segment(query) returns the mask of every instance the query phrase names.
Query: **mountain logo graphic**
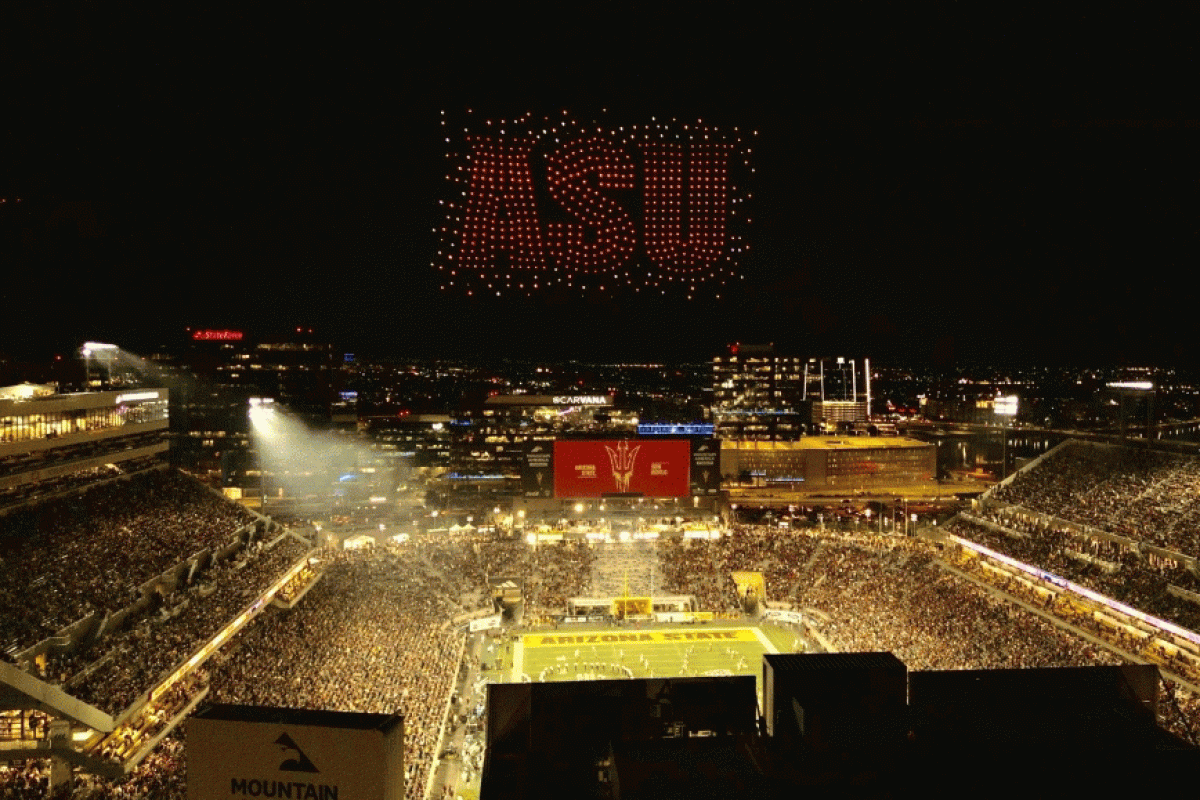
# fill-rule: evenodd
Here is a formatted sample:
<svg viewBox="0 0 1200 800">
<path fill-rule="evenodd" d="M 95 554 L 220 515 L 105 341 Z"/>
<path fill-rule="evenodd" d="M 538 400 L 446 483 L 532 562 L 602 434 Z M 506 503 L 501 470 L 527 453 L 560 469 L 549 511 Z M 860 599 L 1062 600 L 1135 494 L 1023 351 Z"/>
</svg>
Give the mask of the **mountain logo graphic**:
<svg viewBox="0 0 1200 800">
<path fill-rule="evenodd" d="M 703 444 L 698 448 L 697 452 L 704 452 L 708 450 L 708 446 L 707 444 Z"/>
<path fill-rule="evenodd" d="M 537 453 L 542 451 L 542 447 L 539 445 L 534 447 L 528 452 L 533 453 Z"/>
<path fill-rule="evenodd" d="M 286 758 L 278 768 L 282 771 L 292 771 L 317 773 L 319 771 L 288 734 L 284 733 L 274 742 L 283 750 L 285 755 L 294 753 L 296 757 Z"/>
<path fill-rule="evenodd" d="M 509 580 L 499 585 L 499 588 L 506 589 L 516 589 L 520 587 L 514 582 Z"/>
</svg>

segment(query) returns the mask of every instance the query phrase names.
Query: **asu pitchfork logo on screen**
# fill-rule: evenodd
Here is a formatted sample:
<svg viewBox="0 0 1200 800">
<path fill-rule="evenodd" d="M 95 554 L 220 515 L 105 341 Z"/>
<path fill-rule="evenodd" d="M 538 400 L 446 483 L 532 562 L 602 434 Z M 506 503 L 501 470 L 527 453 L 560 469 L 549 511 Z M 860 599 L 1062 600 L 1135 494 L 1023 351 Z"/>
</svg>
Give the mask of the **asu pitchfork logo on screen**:
<svg viewBox="0 0 1200 800">
<path fill-rule="evenodd" d="M 557 441 L 554 445 L 553 478 L 555 496 L 565 498 L 602 497 L 607 494 L 630 495 L 639 494 L 648 497 L 682 497 L 689 493 L 690 443 L 686 440 L 658 440 L 644 441 L 624 440 L 587 440 Z M 530 491 L 536 488 L 531 474 L 528 482 Z"/>
<path fill-rule="evenodd" d="M 630 482 L 632 478 L 637 455 L 640 449 L 640 445 L 630 449 L 627 441 L 623 440 L 618 443 L 616 449 L 605 446 L 610 461 L 616 492 L 629 492 Z"/>
</svg>

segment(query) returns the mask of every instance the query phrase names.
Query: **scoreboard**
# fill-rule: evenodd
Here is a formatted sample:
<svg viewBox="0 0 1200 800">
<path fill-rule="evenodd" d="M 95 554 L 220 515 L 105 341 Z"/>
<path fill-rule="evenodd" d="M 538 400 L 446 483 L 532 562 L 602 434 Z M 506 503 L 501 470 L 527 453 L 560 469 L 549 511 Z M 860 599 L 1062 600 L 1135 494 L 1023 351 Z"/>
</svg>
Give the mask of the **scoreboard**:
<svg viewBox="0 0 1200 800">
<path fill-rule="evenodd" d="M 712 439 L 664 439 L 656 437 L 606 440 L 565 440 L 531 443 L 526 449 L 522 473 L 523 493 L 525 497 L 560 498 L 598 498 L 617 495 L 668 498 L 715 494 L 719 491 L 720 479 L 717 459 L 719 451 Z"/>
</svg>

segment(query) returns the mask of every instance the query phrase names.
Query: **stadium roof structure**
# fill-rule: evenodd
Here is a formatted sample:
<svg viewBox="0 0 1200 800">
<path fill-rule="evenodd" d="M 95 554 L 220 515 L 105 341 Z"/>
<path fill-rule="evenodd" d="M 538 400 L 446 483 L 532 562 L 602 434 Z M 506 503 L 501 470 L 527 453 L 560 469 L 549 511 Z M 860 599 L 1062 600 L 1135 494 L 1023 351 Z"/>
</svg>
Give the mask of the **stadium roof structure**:
<svg viewBox="0 0 1200 800">
<path fill-rule="evenodd" d="M 0 708 L 38 710 L 56 717 L 60 717 L 105 733 L 113 731 L 114 720 L 107 714 L 49 684 L 44 682 L 11 664 L 0 662 Z"/>
</svg>

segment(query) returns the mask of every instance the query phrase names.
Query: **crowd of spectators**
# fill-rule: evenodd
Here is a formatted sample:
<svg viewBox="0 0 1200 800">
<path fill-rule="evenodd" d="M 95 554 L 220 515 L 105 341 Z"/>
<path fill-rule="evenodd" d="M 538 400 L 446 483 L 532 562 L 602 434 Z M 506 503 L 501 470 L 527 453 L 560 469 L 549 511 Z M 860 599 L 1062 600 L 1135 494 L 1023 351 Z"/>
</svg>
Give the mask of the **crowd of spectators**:
<svg viewBox="0 0 1200 800">
<path fill-rule="evenodd" d="M 912 669 L 973 669 L 1113 663 L 1113 658 L 1065 634 L 1044 621 L 999 600 L 939 568 L 933 546 L 917 540 L 891 536 L 785 532 L 763 526 L 739 526 L 731 536 L 716 540 L 695 540 L 666 544 L 664 564 L 672 590 L 707 598 L 720 591 L 725 605 L 737 604 L 736 592 L 728 573 L 734 570 L 763 571 L 769 598 L 816 610 L 828 621 L 820 630 L 840 651 L 892 651 Z"/>
<path fill-rule="evenodd" d="M 659 540 L 659 556 L 668 589 L 674 593 L 695 595 L 700 609 L 723 613 L 738 613 L 742 611 L 730 573 L 734 571 L 758 571 L 763 573 L 769 595 L 773 599 L 782 599 L 796 588 L 802 570 L 825 539 L 821 537 L 788 534 L 767 525 L 737 524 L 732 527 L 732 535 L 710 540 L 666 539 Z"/>
<path fill-rule="evenodd" d="M 1148 630 L 1128 624 L 1128 620 L 1106 608 L 1072 593 L 1059 591 L 1053 585 L 1047 586 L 1038 581 L 1031 581 L 1027 575 L 1015 569 L 998 565 L 989 559 L 983 559 L 970 550 L 965 548 L 951 557 L 956 566 L 1015 597 L 1107 642 L 1139 659 L 1145 658 L 1158 663 L 1177 675 L 1185 676 L 1194 681 L 1200 680 L 1200 673 L 1189 658 L 1175 644 L 1165 645 L 1162 638 L 1152 635 Z"/>
<path fill-rule="evenodd" d="M 190 478 L 171 470 L 154 470 L 96 487 L 79 495 L 15 509 L 0 517 L 0 609 L 0 650 L 24 649 L 94 611 L 117 610 L 135 601 L 137 589 L 149 578 L 203 549 L 229 543 L 237 531 L 255 519 L 247 510 L 218 496 Z"/>
<path fill-rule="evenodd" d="M 0 477 L 59 467 L 69 467 L 70 463 L 114 455 L 127 451 L 162 444 L 162 436 L 160 432 L 109 439 L 95 440 L 41 450 L 14 453 L 0 458 Z"/>
<path fill-rule="evenodd" d="M 285 602 L 291 603 L 312 581 L 314 577 L 321 569 L 320 564 L 309 561 L 278 590 L 276 597 Z"/>
<path fill-rule="evenodd" d="M 1200 579 L 1186 567 L 1169 560 L 1141 555 L 1111 541 L 1079 535 L 1068 530 L 1037 524 L 1018 516 L 986 512 L 979 519 L 992 525 L 961 516 L 946 526 L 949 532 L 1011 556 L 1023 562 L 1049 571 L 1153 615 L 1200 632 L 1200 604 L 1168 591 L 1171 585 L 1200 596 Z"/>
<path fill-rule="evenodd" d="M 593 549 L 583 542 L 576 540 L 548 547 L 540 547 L 535 550 L 533 559 L 534 595 L 533 611 L 544 615 L 562 613 L 569 599 L 596 590 L 592 583 L 594 578 L 593 569 L 596 559 Z"/>
<path fill-rule="evenodd" d="M 984 569 L 981 560 L 967 551 L 961 551 L 955 560 L 956 564 L 981 580 L 1003 589 L 1006 593 L 1046 612 L 1118 648 L 1121 652 L 1131 654 L 1138 661 L 1145 660 L 1159 664 L 1170 674 L 1196 682 L 1200 677 L 1195 659 L 1187 657 L 1177 646 L 1166 644 L 1161 640 L 1105 614 L 1097 614 L 1091 604 L 1081 603 L 1079 597 L 1053 592 L 1002 569 Z M 1159 724 L 1200 747 L 1200 699 L 1163 677 L 1160 683 Z"/>
<path fill-rule="evenodd" d="M 472 535 L 380 545 L 357 551 L 322 551 L 322 577 L 294 608 L 264 613 L 208 663 L 210 699 L 216 702 L 401 714 L 406 718 L 407 798 L 422 798 L 436 762 L 441 732 L 463 652 L 466 626 L 449 624 L 457 615 L 493 607 L 489 578 L 511 576 L 523 579 L 528 613 L 563 612 L 570 597 L 614 594 L 613 588 L 646 591 L 652 574 L 655 594 L 695 595 L 702 610 L 733 613 L 741 611 L 731 571 L 762 571 L 769 598 L 815 614 L 822 635 L 841 651 L 892 651 L 912 669 L 973 669 L 1120 663 L 1116 655 L 1087 642 L 941 568 L 936 549 L 926 541 L 885 535 L 787 531 L 760 525 L 739 525 L 722 538 L 603 545 L 569 542 L 532 547 L 519 540 L 491 540 Z M 187 601 L 114 637 L 99 656 L 104 662 L 68 690 L 116 714 L 216 632 L 308 549 L 290 536 L 268 550 L 247 552 L 233 563 L 214 568 L 184 594 Z M 171 738 L 122 785 L 78 777 L 63 798 L 182 798 L 184 769 L 177 739 Z M 44 765 L 0 772 L 0 797 L 45 797 Z M 1200 702 L 1169 684 L 1169 700 L 1160 707 L 1172 730 L 1195 731 Z M 146 728 L 133 732 L 145 740 L 186 703 L 202 676 L 159 701 Z M 123 757 L 137 742 L 116 737 L 112 743 Z M 1105 551 L 1091 554 L 1120 562 L 1119 555 Z"/>
<path fill-rule="evenodd" d="M 1165 728 L 1174 732 L 1195 746 L 1200 748 L 1200 698 L 1183 690 L 1175 683 L 1164 678 L 1160 684 L 1158 711 L 1160 725 Z"/>
<path fill-rule="evenodd" d="M 77 494 L 103 482 L 151 469 L 160 469 L 164 465 L 158 454 L 124 459 L 125 451 L 155 444 L 151 440 L 139 441 L 137 436 L 102 447 L 99 443 L 46 451 L 42 453 L 0 459 L 0 472 L 15 474 L 35 472 L 43 473 L 35 480 L 14 482 L 0 490 L 0 513 L 17 507 Z M 80 463 L 89 463 L 93 466 L 71 469 Z M 102 458 L 108 460 L 104 464 L 96 465 Z"/>
<path fill-rule="evenodd" d="M 1200 457 L 1144 449 L 1072 442 L 1061 447 L 1030 470 L 1017 474 L 1011 484 L 994 489 L 992 499 L 1097 528 L 1191 556 L 1200 555 Z"/>
<path fill-rule="evenodd" d="M 462 606 L 436 588 L 437 580 L 418 551 L 388 547 L 341 554 L 327 566 L 323 578 L 294 609 L 270 614 L 241 638 L 234 651 L 222 655 L 213 668 L 212 694 L 214 701 L 286 707 L 401 714 L 405 717 L 406 785 L 408 799 L 421 798 L 433 762 L 453 680 L 457 673 L 465 634 L 462 628 L 446 628 L 441 623 Z"/>
<path fill-rule="evenodd" d="M 208 684 L 208 676 L 205 670 L 197 669 L 175 683 L 169 688 L 161 692 L 150 702 L 120 725 L 100 743 L 94 752 L 109 760 L 124 762 L 144 748 L 171 723 Z"/>
<path fill-rule="evenodd" d="M 593 549 L 585 543 L 577 540 L 531 547 L 521 540 L 480 540 L 473 537 L 462 537 L 458 541 L 446 540 L 436 543 L 413 542 L 408 544 L 430 567 L 430 574 L 446 587 L 447 592 L 459 599 L 466 611 L 493 607 L 488 579 L 502 576 L 518 578 L 524 584 L 525 615 L 539 616 L 562 612 L 570 598 L 585 595 L 591 588 L 591 577 L 595 556 Z"/>
<path fill-rule="evenodd" d="M 187 799 L 185 748 L 182 736 L 177 731 L 165 737 L 125 780 L 116 783 L 77 771 L 70 781 L 51 794 L 49 790 L 49 761 L 45 759 L 32 760 L 9 767 L 0 766 L 0 796 L 6 800 L 115 800 L 183 800 Z"/>
<path fill-rule="evenodd" d="M 0 489 L 0 510 L 13 508 L 33 502 L 43 501 L 72 494 L 92 487 L 106 481 L 139 471 L 136 464 L 118 466 L 111 464 L 71 471 L 65 474 L 30 483 L 20 483 Z"/>
<path fill-rule="evenodd" d="M 6 766 L 0 763 L 0 796 L 8 800 L 45 800 L 49 795 L 49 761 L 44 758 Z M 64 791 L 56 794 L 56 798 L 67 799 L 70 795 Z"/>
<path fill-rule="evenodd" d="M 709 597 L 718 591 L 733 604 L 736 590 L 727 572 L 734 570 L 762 570 L 770 597 L 819 614 L 821 634 L 841 651 L 892 651 L 912 669 L 970 669 L 1117 664 L 1123 661 L 1110 651 L 1064 632 L 1050 623 L 940 569 L 932 546 L 917 540 L 887 536 L 779 532 L 764 526 L 738 526 L 733 535 L 717 541 L 664 542 L 659 545 L 672 590 Z M 1159 706 L 1161 724 L 1190 741 L 1200 742 L 1200 699 L 1165 680 Z"/>
<path fill-rule="evenodd" d="M 67 672 L 88 658 L 103 662 L 80 682 L 65 681 L 71 694 L 114 715 L 119 714 L 155 686 L 164 675 L 194 653 L 268 588 L 309 549 L 307 545 L 288 536 L 269 549 L 255 547 L 235 562 L 217 565 L 192 586 L 186 589 L 177 605 L 165 610 L 161 616 L 141 622 L 124 631 L 108 635 L 82 657 L 66 663 Z"/>
<path fill-rule="evenodd" d="M 590 593 L 595 597 L 601 598 L 618 596 L 627 593 L 631 596 L 648 596 L 655 588 L 660 594 L 666 588 L 654 541 L 633 541 L 629 542 L 604 543 L 596 545 L 596 556 L 592 561 Z"/>
</svg>

